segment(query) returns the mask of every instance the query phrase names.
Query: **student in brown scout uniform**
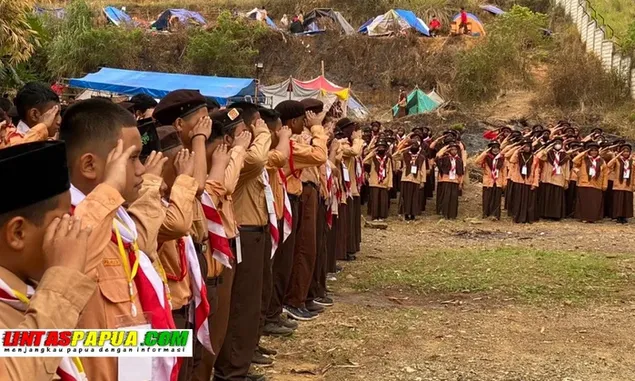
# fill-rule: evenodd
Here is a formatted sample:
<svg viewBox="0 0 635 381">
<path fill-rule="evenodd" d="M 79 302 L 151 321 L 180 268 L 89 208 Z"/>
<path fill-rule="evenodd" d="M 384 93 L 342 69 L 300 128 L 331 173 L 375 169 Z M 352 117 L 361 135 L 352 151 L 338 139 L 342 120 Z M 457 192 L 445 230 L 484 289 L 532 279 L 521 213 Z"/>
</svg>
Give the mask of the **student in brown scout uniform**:
<svg viewBox="0 0 635 381">
<path fill-rule="evenodd" d="M 505 166 L 505 159 L 500 150 L 500 144 L 496 141 L 488 144 L 488 149 L 481 154 L 476 159 L 475 164 L 483 168 L 483 183 L 482 198 L 483 218 L 491 217 L 500 220 L 501 216 L 501 204 L 504 180 L 504 175 L 502 170 Z"/>
<path fill-rule="evenodd" d="M 0 191 L 0 196 L 3 201 L 0 207 L 0 329 L 75 329 L 80 315 L 96 290 L 96 284 L 90 276 L 84 275 L 87 258 L 87 240 L 91 230 L 81 219 L 67 215 L 71 206 L 69 188 L 70 184 L 66 159 L 65 145 L 61 142 L 35 142 L 0 150 L 0 171 L 12 181 L 12 187 L 4 186 Z M 0 360 L 0 378 L 4 380 L 27 380 L 42 381 L 60 378 L 62 373 L 71 374 L 78 381 L 84 376 L 69 357 L 8 357 Z M 125 161 L 117 160 L 115 168 L 120 170 Z M 110 175 L 121 176 L 109 170 Z"/>
<path fill-rule="evenodd" d="M 338 195 L 338 213 L 337 226 L 335 236 L 335 252 L 336 260 L 351 260 L 355 257 L 349 257 L 347 253 L 348 227 L 348 202 L 352 196 L 350 188 L 350 174 L 344 162 L 343 155 L 342 141 L 346 139 L 343 131 L 338 128 L 336 123 L 334 138 L 338 140 L 340 145 L 338 156 L 340 163 L 338 167 L 340 175 L 338 185 L 340 190 Z"/>
<path fill-rule="evenodd" d="M 575 207 L 577 200 L 577 184 L 579 169 L 575 167 L 572 160 L 569 160 L 569 166 L 570 176 L 569 185 L 566 192 L 566 218 L 574 218 L 575 214 Z M 572 158 L 575 157 L 579 151 L 584 145 L 580 142 L 576 141 L 572 141 L 566 144 L 568 149 L 567 153 L 571 159 Z"/>
<path fill-rule="evenodd" d="M 317 317 L 317 313 L 323 311 L 324 307 L 318 305 L 311 300 L 307 301 L 309 291 L 317 258 L 317 217 L 319 197 L 318 190 L 320 181 L 319 166 L 327 162 L 326 136 L 322 124 L 325 114 L 324 110 L 318 114 L 312 111 L 306 111 L 304 126 L 302 131 L 294 130 L 292 154 L 289 164 L 291 170 L 288 179 L 289 187 L 297 178 L 297 174 L 292 173 L 300 169 L 299 179 L 302 183 L 302 190 L 298 215 L 298 222 L 292 269 L 286 293 L 284 309 L 289 316 L 297 320 L 311 320 Z M 296 154 L 300 152 L 313 152 L 313 145 L 319 148 L 319 161 L 311 165 L 300 166 Z M 313 108 L 317 108 L 314 102 Z M 291 180 L 292 176 L 295 180 Z"/>
<path fill-rule="evenodd" d="M 425 189 L 425 182 L 427 178 L 428 166 L 428 162 L 425 151 L 421 145 L 421 137 L 418 135 L 413 135 L 409 138 L 404 138 L 393 157 L 395 161 L 402 161 L 402 167 L 400 201 L 400 209 L 406 221 L 413 221 L 420 214 L 421 206 L 420 202 L 421 200 L 420 193 L 421 189 Z"/>
<path fill-rule="evenodd" d="M 602 219 L 604 211 L 603 208 L 603 191 L 606 190 L 608 181 L 608 168 L 605 162 L 599 155 L 599 145 L 595 142 L 590 142 L 586 144 L 586 151 L 579 153 L 573 160 L 575 167 L 579 169 L 577 185 L 576 217 L 582 221 L 591 223 Z"/>
<path fill-rule="evenodd" d="M 145 169 L 139 160 L 141 140 L 137 124 L 131 113 L 108 100 L 100 99 L 90 99 L 76 103 L 67 109 L 60 128 L 60 138 L 65 141 L 72 185 L 71 190 L 74 213 L 94 228 L 88 243 L 89 256 L 86 267 L 87 274 L 97 279 L 99 291 L 93 295 L 80 320 L 78 327 L 84 329 L 115 329 L 148 324 L 158 316 L 145 317 L 145 311 L 153 310 L 158 306 L 142 305 L 135 278 L 144 274 L 128 272 L 134 264 L 128 264 L 130 257 L 120 250 L 120 244 L 111 240 L 114 225 L 121 236 L 137 229 L 131 240 L 138 261 L 146 253 L 155 253 L 157 248 L 157 233 L 166 214 L 161 207 L 160 190 L 162 180 L 159 176 L 148 175 L 142 179 Z M 110 358 L 87 358 L 83 361 L 88 379 L 110 381 L 118 379 L 118 373 L 127 371 L 129 367 L 134 366 L 145 371 L 156 371 L 151 362 L 140 362 L 136 359 L 134 364 L 124 359 Z M 125 168 L 119 169 L 127 175 L 125 181 L 113 183 L 109 179 L 105 170 L 107 161 L 114 155 L 108 153 L 116 146 L 115 154 L 122 152 L 130 157 Z M 139 194 L 143 181 L 147 181 L 146 192 Z M 127 210 L 119 207 L 125 200 L 128 204 Z M 112 223 L 116 211 L 116 226 Z M 172 320 L 171 315 L 160 318 Z M 119 225 L 128 230 L 120 230 Z"/>
<path fill-rule="evenodd" d="M 343 156 L 343 161 L 348 170 L 350 183 L 351 196 L 347 201 L 348 228 L 347 239 L 347 257 L 351 259 L 355 259 L 355 254 L 360 251 L 361 233 L 361 209 L 360 190 L 362 183 L 362 166 L 358 159 L 360 159 L 363 152 L 364 142 L 355 122 L 347 118 L 342 118 L 337 122 L 336 127 L 342 131 L 345 139 L 341 140 Z"/>
<path fill-rule="evenodd" d="M 311 320 L 317 316 L 306 310 L 306 290 L 309 286 L 315 258 L 316 243 L 315 238 L 315 216 L 306 215 L 305 210 L 310 212 L 309 206 L 317 203 L 317 189 L 308 183 L 303 185 L 303 179 L 308 180 L 307 176 L 313 175 L 313 181 L 317 182 L 317 167 L 327 160 L 326 139 L 321 123 L 323 116 L 307 113 L 302 103 L 295 101 L 283 101 L 274 108 L 279 112 L 282 124 L 288 126 L 295 135 L 291 138 L 289 162 L 284 168 L 287 184 L 287 190 L 293 214 L 293 224 L 291 234 L 283 244 L 282 252 L 274 258 L 273 271 L 273 292 L 268 309 L 266 332 L 275 325 L 282 325 L 292 328 L 281 316 L 283 307 L 294 314 L 293 318 L 297 320 Z M 310 132 L 305 132 L 305 139 L 299 136 L 310 123 Z M 302 274 L 297 273 L 292 279 L 293 271 L 302 271 Z M 308 237 L 311 230 L 313 230 L 313 238 Z M 307 271 L 307 263 L 313 263 Z M 307 175 L 303 172 L 314 172 Z M 308 139 L 307 133 L 313 137 Z M 309 220 L 313 221 L 313 225 L 309 224 Z"/>
<path fill-rule="evenodd" d="M 15 100 L 15 105 L 19 120 L 18 125 L 7 130 L 4 138 L 4 142 L 0 141 L 0 148 L 29 142 L 42 141 L 56 138 L 58 133 L 61 121 L 59 99 L 58 95 L 53 92 L 50 87 L 43 83 L 37 82 L 31 82 L 24 85 L 17 94 Z"/>
<path fill-rule="evenodd" d="M 370 192 L 368 211 L 369 216 L 375 221 L 386 219 L 388 216 L 390 201 L 389 191 L 392 187 L 393 176 L 392 171 L 392 158 L 388 153 L 388 143 L 384 140 L 379 140 L 376 145 L 372 146 L 364 159 L 364 164 L 370 165 L 370 176 L 369 180 Z"/>
<path fill-rule="evenodd" d="M 538 219 L 536 208 L 536 186 L 534 182 L 534 178 L 536 171 L 536 163 L 534 163 L 534 155 L 532 151 L 532 141 L 526 138 L 517 146 L 513 148 L 508 152 L 506 157 L 509 163 L 510 180 L 512 184 L 511 197 L 509 201 L 509 206 L 515 223 L 532 223 Z"/>
<path fill-rule="evenodd" d="M 619 148 L 619 154 L 612 160 L 608 164 L 608 169 L 615 172 L 613 188 L 613 201 L 611 218 L 616 219 L 618 223 L 627 223 L 629 218 L 633 218 L 633 192 L 635 189 L 635 182 L 632 181 L 633 171 L 633 160 L 631 156 L 632 146 L 627 143 L 622 143 Z"/>
<path fill-rule="evenodd" d="M 562 138 L 557 137 L 547 146 L 538 152 L 536 156 L 542 163 L 540 176 L 534 179 L 536 184 L 539 180 L 538 214 L 540 217 L 554 220 L 559 220 L 566 217 L 566 190 L 569 186 L 570 172 L 570 168 L 569 164 L 570 158 L 563 147 L 563 142 Z"/>
<path fill-rule="evenodd" d="M 458 153 L 459 146 L 456 142 L 450 141 L 447 145 L 439 150 L 436 157 L 437 166 L 439 170 L 437 190 L 437 213 L 448 219 L 455 219 L 458 215 L 458 204 L 459 190 L 463 187 L 464 167 L 461 157 Z"/>
</svg>

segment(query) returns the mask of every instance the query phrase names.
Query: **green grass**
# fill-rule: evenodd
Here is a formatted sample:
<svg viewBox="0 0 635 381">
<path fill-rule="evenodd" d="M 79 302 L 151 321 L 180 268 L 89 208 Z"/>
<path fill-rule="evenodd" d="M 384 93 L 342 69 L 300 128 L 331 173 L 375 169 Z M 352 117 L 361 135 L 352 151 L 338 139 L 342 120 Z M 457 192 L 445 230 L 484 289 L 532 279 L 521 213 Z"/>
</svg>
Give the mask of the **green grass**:
<svg viewBox="0 0 635 381">
<path fill-rule="evenodd" d="M 608 259 L 601 255 L 508 248 L 496 250 L 448 250 L 423 253 L 419 258 L 406 261 L 402 260 L 389 263 L 381 263 L 371 262 L 363 269 L 365 273 L 354 280 L 352 286 L 358 290 L 370 291 L 384 289 L 406 288 L 419 293 L 428 294 L 483 293 L 496 298 L 512 298 L 527 302 L 569 301 L 576 302 L 591 299 L 608 299 L 623 290 L 628 284 L 615 259 Z"/>
<path fill-rule="evenodd" d="M 617 38 L 623 38 L 625 35 L 631 22 L 635 21 L 635 3 L 631 0 L 590 0 L 593 7 L 604 19 L 606 24 L 612 27 Z"/>
</svg>

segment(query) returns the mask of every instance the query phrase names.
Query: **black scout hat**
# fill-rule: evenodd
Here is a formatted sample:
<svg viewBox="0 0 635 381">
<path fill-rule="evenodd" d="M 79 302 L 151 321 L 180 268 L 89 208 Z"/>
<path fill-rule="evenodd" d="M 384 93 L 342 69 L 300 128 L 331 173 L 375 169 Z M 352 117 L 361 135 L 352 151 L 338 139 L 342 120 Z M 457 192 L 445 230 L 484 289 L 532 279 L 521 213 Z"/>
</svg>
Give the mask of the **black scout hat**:
<svg viewBox="0 0 635 381">
<path fill-rule="evenodd" d="M 176 90 L 169 93 L 162 99 L 154 110 L 153 117 L 163 125 L 172 125 L 176 119 L 184 117 L 193 113 L 203 107 L 206 107 L 207 103 L 206 98 L 197 90 Z"/>
</svg>

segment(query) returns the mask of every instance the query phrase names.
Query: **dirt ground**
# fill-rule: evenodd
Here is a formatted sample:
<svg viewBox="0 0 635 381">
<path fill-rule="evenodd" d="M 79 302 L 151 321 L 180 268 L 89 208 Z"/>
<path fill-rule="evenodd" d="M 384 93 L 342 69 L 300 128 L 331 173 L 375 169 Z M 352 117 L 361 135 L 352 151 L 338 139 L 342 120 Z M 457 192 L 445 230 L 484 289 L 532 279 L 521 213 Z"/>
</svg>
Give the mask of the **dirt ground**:
<svg viewBox="0 0 635 381">
<path fill-rule="evenodd" d="M 413 223 L 405 223 L 395 216 L 389 218 L 387 230 L 363 229 L 362 251 L 353 262 L 342 263 L 344 269 L 330 285 L 336 304 L 314 321 L 302 324 L 294 336 L 288 339 L 265 338 L 265 345 L 279 350 L 274 366 L 263 369 L 272 380 L 453 380 L 594 381 L 635 380 L 634 295 L 635 251 L 632 225 L 620 226 L 610 221 L 590 225 L 572 221 L 516 225 L 505 219 L 499 222 L 480 220 L 479 185 L 471 184 L 461 202 L 459 220 L 448 222 L 430 214 L 435 201 L 429 201 L 427 215 Z M 531 287 L 531 294 L 521 292 L 524 286 Z M 469 283 L 476 289 L 462 289 Z"/>
</svg>

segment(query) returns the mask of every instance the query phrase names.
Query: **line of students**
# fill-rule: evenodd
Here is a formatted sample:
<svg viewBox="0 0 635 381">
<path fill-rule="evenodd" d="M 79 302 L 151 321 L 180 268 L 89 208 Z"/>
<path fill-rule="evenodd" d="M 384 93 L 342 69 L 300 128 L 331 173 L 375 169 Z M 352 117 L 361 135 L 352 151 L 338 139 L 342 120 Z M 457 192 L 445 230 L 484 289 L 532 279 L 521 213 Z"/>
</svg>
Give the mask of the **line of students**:
<svg viewBox="0 0 635 381">
<path fill-rule="evenodd" d="M 297 327 L 297 321 L 313 320 L 334 301 L 327 296 L 326 274 L 336 271 L 336 259 L 351 260 L 361 247 L 361 205 L 358 184 L 363 183 L 361 133 L 354 122 L 346 118 L 336 121 L 326 118 L 320 100 L 285 101 L 272 110 L 241 102 L 220 110 L 217 103 L 192 90 L 176 90 L 157 103 L 145 102 L 136 115 L 107 99 L 82 100 L 67 108 L 59 119 L 59 104 L 44 91 L 22 99 L 20 113 L 30 116 L 25 129 L 0 150 L 0 169 L 16 186 L 3 187 L 0 216 L 0 325 L 4 328 L 80 328 L 101 329 L 146 326 L 157 328 L 193 328 L 196 337 L 193 357 L 130 361 L 114 358 L 84 358 L 80 368 L 66 358 L 5 358 L 0 369 L 11 379 L 48 380 L 61 372 L 72 373 L 72 381 L 85 376 L 90 380 L 117 380 L 134 368 L 136 374 L 148 373 L 153 380 L 226 380 L 265 379 L 249 368 L 252 363 L 268 363 L 276 352 L 258 345 L 262 335 L 290 335 Z M 46 129 L 48 133 L 34 138 L 32 130 Z M 146 116 L 151 115 L 159 127 L 153 129 Z M 62 142 L 45 140 L 58 134 Z M 57 314 L 61 307 L 69 314 Z"/>
</svg>

